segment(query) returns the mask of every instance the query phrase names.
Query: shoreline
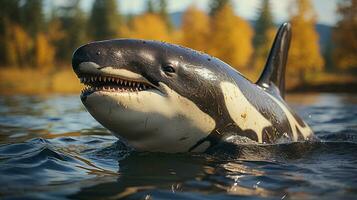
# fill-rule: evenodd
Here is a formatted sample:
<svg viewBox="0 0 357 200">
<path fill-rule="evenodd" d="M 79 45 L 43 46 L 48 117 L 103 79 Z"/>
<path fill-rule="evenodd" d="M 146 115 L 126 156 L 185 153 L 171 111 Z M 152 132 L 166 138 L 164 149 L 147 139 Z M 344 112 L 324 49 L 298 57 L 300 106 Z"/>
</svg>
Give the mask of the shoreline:
<svg viewBox="0 0 357 200">
<path fill-rule="evenodd" d="M 84 87 L 77 78 L 70 67 L 63 66 L 63 67 L 49 71 L 42 71 L 37 69 L 23 68 L 25 69 L 17 68 L 0 68 L 0 95 L 13 95 L 17 94 L 22 95 L 42 95 L 63 94 L 61 95 L 79 94 Z M 319 93 L 338 93 L 357 94 L 357 75 L 343 74 L 322 73 L 317 75 L 315 79 L 305 84 L 296 84 L 294 85 L 287 83 L 286 92 L 288 94 Z M 252 80 L 254 80 L 256 76 L 254 73 L 244 73 Z"/>
<path fill-rule="evenodd" d="M 334 84 L 330 84 L 326 83 L 328 84 L 314 85 L 302 85 L 292 88 L 286 90 L 286 94 L 299 94 L 320 93 L 343 94 L 357 94 L 357 83 Z M 82 89 L 80 88 L 77 90 L 66 89 L 62 90 L 51 90 L 51 89 L 43 91 L 24 91 L 20 90 L 18 91 L 14 90 L 10 91 L 6 91 L 0 90 L 0 95 L 10 96 L 11 95 L 74 95 L 78 94 L 79 95 Z"/>
<path fill-rule="evenodd" d="M 329 82 L 331 83 L 317 84 L 313 84 L 299 85 L 295 87 L 289 89 L 288 88 L 286 92 L 290 94 L 294 94 L 313 93 L 334 93 L 338 94 L 340 93 L 353 94 L 357 94 L 357 82 L 336 83 Z"/>
</svg>

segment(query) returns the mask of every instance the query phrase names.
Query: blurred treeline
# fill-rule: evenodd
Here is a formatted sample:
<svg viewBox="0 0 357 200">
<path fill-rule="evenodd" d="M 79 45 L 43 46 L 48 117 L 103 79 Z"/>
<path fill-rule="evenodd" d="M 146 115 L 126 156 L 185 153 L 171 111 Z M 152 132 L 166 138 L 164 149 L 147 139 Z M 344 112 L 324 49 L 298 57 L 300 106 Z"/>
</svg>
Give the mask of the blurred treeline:
<svg viewBox="0 0 357 200">
<path fill-rule="evenodd" d="M 236 14 L 233 9 L 233 3 L 240 3 L 227 0 L 211 0 L 208 13 L 197 8 L 194 3 L 184 11 L 181 27 L 175 27 L 170 19 L 167 7 L 170 1 L 162 0 L 146 0 L 146 10 L 140 15 L 124 15 L 119 12 L 120 1 L 112 0 L 94 0 L 91 10 L 87 13 L 80 9 L 80 0 L 69 0 L 57 7 L 52 6 L 49 11 L 45 13 L 44 0 L 0 0 L 0 68 L 26 68 L 49 71 L 56 69 L 60 66 L 66 66 L 70 64 L 72 52 L 81 45 L 90 41 L 117 38 L 135 38 L 159 40 L 179 44 L 202 51 L 217 57 L 242 71 L 260 72 L 264 64 L 277 28 L 273 19 L 269 0 L 262 0 L 254 25 Z M 317 18 L 311 0 L 292 0 L 289 9 L 290 19 L 293 29 L 293 36 L 288 65 L 288 73 L 299 82 L 304 82 L 314 78 L 314 74 L 325 70 L 334 71 L 356 71 L 357 65 L 357 0 L 341 0 L 337 11 L 340 16 L 340 20 L 334 28 L 331 40 L 325 51 L 321 52 L 319 44 L 319 36 L 315 28 Z"/>
</svg>

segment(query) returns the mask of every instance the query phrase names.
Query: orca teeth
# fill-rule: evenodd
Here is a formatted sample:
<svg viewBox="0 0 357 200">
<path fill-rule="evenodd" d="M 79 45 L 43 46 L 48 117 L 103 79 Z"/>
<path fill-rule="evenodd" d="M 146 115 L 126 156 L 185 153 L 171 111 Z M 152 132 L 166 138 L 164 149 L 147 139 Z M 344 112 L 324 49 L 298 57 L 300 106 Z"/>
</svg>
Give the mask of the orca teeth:
<svg viewBox="0 0 357 200">
<path fill-rule="evenodd" d="M 126 80 L 118 77 L 106 76 L 84 76 L 79 78 L 81 83 L 84 83 L 86 87 L 82 90 L 82 93 L 91 93 L 97 91 L 121 92 L 136 92 L 145 90 L 149 89 L 153 89 L 153 87 L 146 83 L 142 82 L 138 82 L 130 80 Z"/>
</svg>

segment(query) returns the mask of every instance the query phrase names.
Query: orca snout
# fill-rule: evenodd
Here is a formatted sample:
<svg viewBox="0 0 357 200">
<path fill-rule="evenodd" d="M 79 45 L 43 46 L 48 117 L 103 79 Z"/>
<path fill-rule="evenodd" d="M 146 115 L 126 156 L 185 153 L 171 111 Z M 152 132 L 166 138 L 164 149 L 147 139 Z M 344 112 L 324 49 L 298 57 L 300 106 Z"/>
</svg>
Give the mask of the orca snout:
<svg viewBox="0 0 357 200">
<path fill-rule="evenodd" d="M 88 63 L 93 64 L 99 69 L 110 67 L 119 69 L 121 68 L 125 68 L 131 71 L 138 71 L 137 68 L 148 65 L 146 63 L 152 63 L 156 56 L 155 56 L 159 45 L 153 42 L 149 42 L 140 40 L 126 39 L 120 39 L 118 40 L 109 40 L 92 42 L 84 45 L 80 47 L 73 53 L 72 60 L 72 66 L 75 73 L 80 74 L 83 72 L 81 63 L 86 63 L 83 65 L 87 65 Z"/>
<path fill-rule="evenodd" d="M 116 67 L 121 65 L 123 61 L 117 56 L 121 49 L 112 45 L 107 41 L 102 41 L 98 42 L 94 42 L 86 44 L 80 47 L 73 53 L 72 60 L 72 66 L 75 72 L 77 73 L 79 69 L 79 65 L 84 62 L 89 62 L 94 63 L 100 67 L 108 67 L 106 66 Z"/>
<path fill-rule="evenodd" d="M 72 66 L 74 70 L 74 71 L 78 71 L 79 65 L 80 63 L 84 62 L 88 62 L 90 59 L 90 57 L 87 50 L 83 47 L 85 46 L 82 46 L 80 47 L 74 51 L 72 58 Z"/>
</svg>

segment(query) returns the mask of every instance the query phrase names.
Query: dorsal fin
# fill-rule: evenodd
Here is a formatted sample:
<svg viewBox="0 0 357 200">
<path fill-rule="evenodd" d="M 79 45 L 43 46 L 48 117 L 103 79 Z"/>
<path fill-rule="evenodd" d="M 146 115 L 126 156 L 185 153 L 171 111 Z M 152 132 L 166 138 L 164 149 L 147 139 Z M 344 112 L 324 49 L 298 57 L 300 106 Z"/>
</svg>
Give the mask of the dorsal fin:
<svg viewBox="0 0 357 200">
<path fill-rule="evenodd" d="M 276 36 L 268 57 L 266 64 L 262 73 L 256 84 L 272 92 L 276 95 L 280 95 L 284 100 L 285 92 L 285 70 L 287 61 L 291 38 L 291 25 L 288 23 L 283 23 L 280 27 Z"/>
</svg>

